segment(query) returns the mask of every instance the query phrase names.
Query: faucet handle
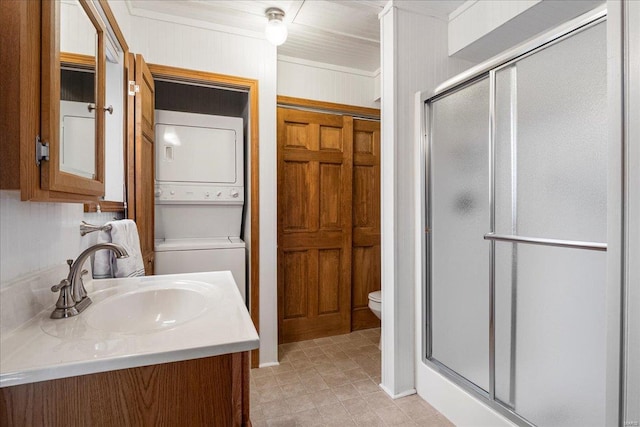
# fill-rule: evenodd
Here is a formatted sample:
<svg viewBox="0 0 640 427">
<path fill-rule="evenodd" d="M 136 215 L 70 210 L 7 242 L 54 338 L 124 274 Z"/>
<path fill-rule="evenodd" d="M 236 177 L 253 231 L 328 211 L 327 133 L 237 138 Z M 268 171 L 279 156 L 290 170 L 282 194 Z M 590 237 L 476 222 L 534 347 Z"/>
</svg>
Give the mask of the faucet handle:
<svg viewBox="0 0 640 427">
<path fill-rule="evenodd" d="M 62 279 L 59 284 L 55 285 L 52 286 L 51 289 L 52 292 L 57 292 L 66 287 L 70 286 L 71 283 L 66 279 Z"/>
<path fill-rule="evenodd" d="M 51 287 L 52 292 L 60 291 L 56 306 L 50 317 L 54 319 L 66 318 L 77 315 L 79 313 L 76 307 L 75 308 L 76 303 L 73 299 L 71 293 L 71 284 L 69 280 L 63 278 L 58 285 L 55 285 Z"/>
<path fill-rule="evenodd" d="M 73 259 L 67 259 L 66 262 L 68 264 L 69 268 L 70 270 L 72 266 L 74 261 Z"/>
</svg>

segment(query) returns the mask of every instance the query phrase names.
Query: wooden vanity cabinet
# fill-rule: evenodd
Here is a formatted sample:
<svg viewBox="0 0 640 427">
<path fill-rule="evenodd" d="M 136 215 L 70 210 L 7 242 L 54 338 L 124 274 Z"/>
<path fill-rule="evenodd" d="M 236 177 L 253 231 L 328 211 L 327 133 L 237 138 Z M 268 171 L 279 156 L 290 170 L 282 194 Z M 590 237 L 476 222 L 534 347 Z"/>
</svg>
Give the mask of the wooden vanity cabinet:
<svg viewBox="0 0 640 427">
<path fill-rule="evenodd" d="M 205 358 L 126 369 L 1 388 L 0 426 L 46 426 L 50 427 L 119 426 L 252 426 L 249 417 L 249 352 L 243 352 Z"/>
<path fill-rule="evenodd" d="M 21 190 L 21 196 L 23 200 L 45 199 L 56 196 L 40 189 L 40 169 L 36 162 L 36 135 L 40 135 L 40 104 L 41 86 L 40 82 L 41 60 L 40 56 L 41 46 L 41 3 L 36 1 L 7 0 L 0 2 L 0 55 L 2 66 L 2 83 L 0 87 L 0 120 L 2 130 L 1 145 L 0 189 L 8 189 Z M 83 199 L 68 195 L 71 198 L 79 201 Z"/>
</svg>

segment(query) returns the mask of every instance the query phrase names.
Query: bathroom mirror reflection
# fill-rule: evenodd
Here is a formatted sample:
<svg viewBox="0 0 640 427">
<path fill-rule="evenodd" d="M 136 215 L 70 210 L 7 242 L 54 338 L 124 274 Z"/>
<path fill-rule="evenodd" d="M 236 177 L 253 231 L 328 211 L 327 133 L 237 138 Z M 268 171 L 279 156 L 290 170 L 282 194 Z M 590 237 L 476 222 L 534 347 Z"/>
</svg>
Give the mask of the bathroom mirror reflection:
<svg viewBox="0 0 640 427">
<path fill-rule="evenodd" d="M 85 4 L 77 0 L 63 0 L 60 5 L 60 171 L 95 180 L 97 167 L 96 156 L 96 137 L 98 130 L 97 115 L 103 114 L 97 96 L 98 69 L 96 59 L 98 55 L 98 33 L 85 8 Z"/>
<path fill-rule="evenodd" d="M 105 177 L 105 189 L 104 200 L 115 202 L 124 202 L 124 136 L 126 129 L 126 105 L 125 48 L 117 38 L 111 35 L 109 29 L 105 33 L 105 103 L 104 117 L 105 147 L 104 169 Z"/>
</svg>

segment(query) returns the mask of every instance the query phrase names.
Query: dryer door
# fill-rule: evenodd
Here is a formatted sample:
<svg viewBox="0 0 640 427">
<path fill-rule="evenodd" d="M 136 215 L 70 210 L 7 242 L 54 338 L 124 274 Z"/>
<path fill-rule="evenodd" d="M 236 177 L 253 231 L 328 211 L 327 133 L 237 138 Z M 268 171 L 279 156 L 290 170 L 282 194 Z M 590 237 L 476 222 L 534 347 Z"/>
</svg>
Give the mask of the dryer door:
<svg viewBox="0 0 640 427">
<path fill-rule="evenodd" d="M 214 183 L 236 185 L 242 171 L 237 171 L 238 156 L 236 140 L 239 136 L 235 130 L 159 123 L 156 126 L 156 142 L 157 146 L 156 167 L 156 182 Z"/>
</svg>

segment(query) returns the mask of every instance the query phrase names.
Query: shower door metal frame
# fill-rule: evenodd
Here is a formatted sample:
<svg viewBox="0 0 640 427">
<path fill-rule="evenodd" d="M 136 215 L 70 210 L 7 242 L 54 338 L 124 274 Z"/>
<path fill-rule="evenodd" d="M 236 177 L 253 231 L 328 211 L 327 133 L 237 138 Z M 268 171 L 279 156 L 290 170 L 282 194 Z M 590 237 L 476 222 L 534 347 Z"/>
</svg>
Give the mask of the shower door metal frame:
<svg viewBox="0 0 640 427">
<path fill-rule="evenodd" d="M 606 244 L 597 242 L 581 242 L 495 234 L 495 73 L 499 70 L 606 20 L 606 5 L 603 5 L 564 24 L 531 41 L 526 42 L 471 69 L 441 84 L 434 92 L 421 95 L 420 99 L 422 108 L 420 132 L 421 156 L 424 161 L 422 168 L 424 187 L 422 194 L 422 227 L 425 231 L 421 244 L 425 256 L 422 265 L 422 280 L 424 292 L 422 313 L 424 329 L 422 351 L 422 360 L 425 364 L 481 400 L 490 407 L 519 425 L 534 426 L 495 397 L 495 241 L 502 241 L 550 246 L 569 247 L 600 251 L 606 251 Z M 490 193 L 488 198 L 490 206 L 490 217 L 489 232 L 483 237 L 490 242 L 489 276 L 487 282 L 489 288 L 489 391 L 486 391 L 440 362 L 432 358 L 432 320 L 431 316 L 432 290 L 431 258 L 432 246 L 431 237 L 433 180 L 431 176 L 432 110 L 429 104 L 485 78 L 489 78 L 489 165 Z"/>
</svg>

